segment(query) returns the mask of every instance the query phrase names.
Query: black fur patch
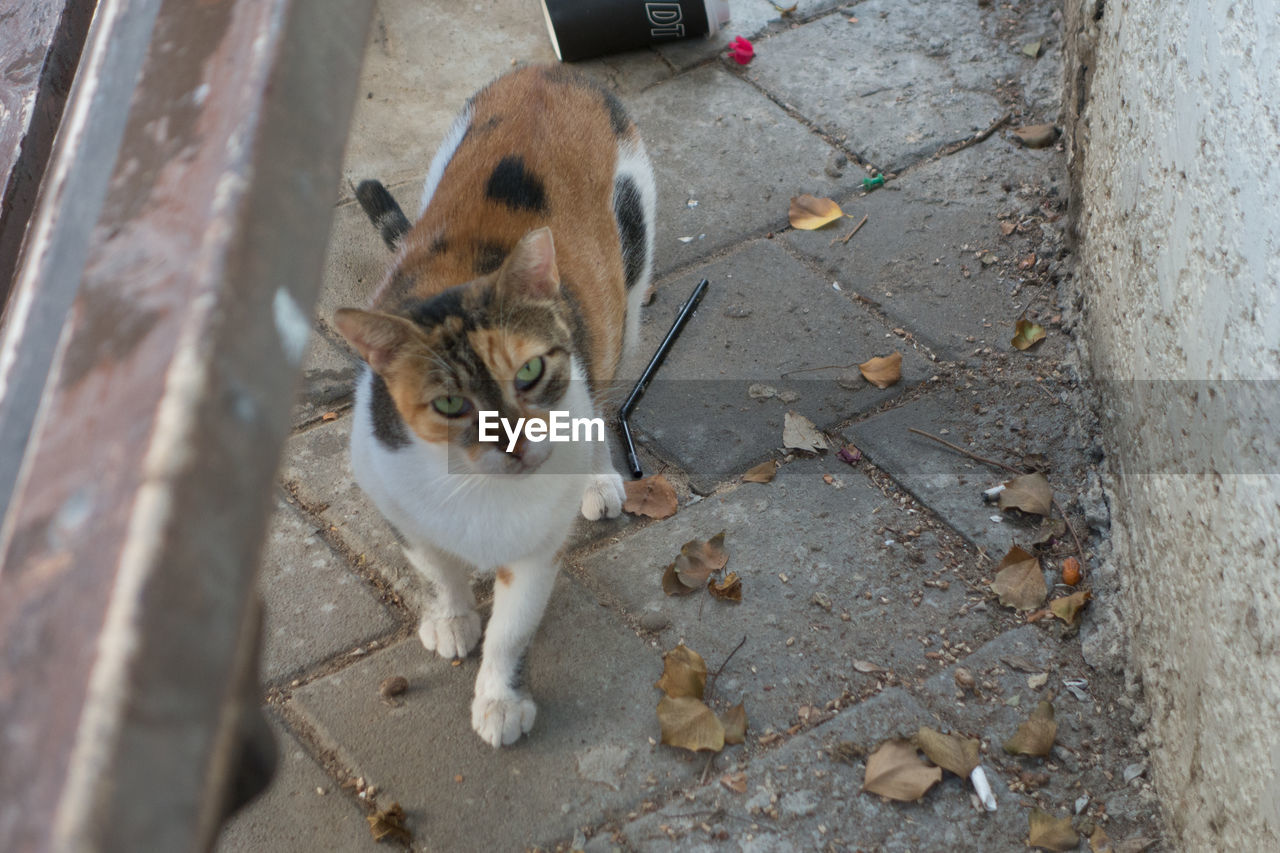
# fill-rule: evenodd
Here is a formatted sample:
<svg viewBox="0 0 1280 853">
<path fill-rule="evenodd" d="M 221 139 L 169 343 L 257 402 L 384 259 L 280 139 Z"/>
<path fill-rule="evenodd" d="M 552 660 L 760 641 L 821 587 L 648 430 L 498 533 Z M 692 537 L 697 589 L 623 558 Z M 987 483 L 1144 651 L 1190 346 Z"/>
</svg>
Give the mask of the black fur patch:
<svg viewBox="0 0 1280 853">
<path fill-rule="evenodd" d="M 631 120 L 620 100 L 610 91 L 602 86 L 596 86 L 604 100 L 605 105 L 609 112 L 613 131 L 616 136 L 621 138 L 627 135 L 631 126 Z"/>
<path fill-rule="evenodd" d="M 483 241 L 478 244 L 473 264 L 473 269 L 476 275 L 485 275 L 495 271 L 501 267 L 509 252 L 503 245 Z"/>
<path fill-rule="evenodd" d="M 406 307 L 404 313 L 417 324 L 427 328 L 435 327 L 448 317 L 453 316 L 461 317 L 468 328 L 475 328 L 464 306 L 465 286 L 455 286 L 429 299 L 417 302 Z"/>
<path fill-rule="evenodd" d="M 492 173 L 486 187 L 486 196 L 514 210 L 524 210 L 541 213 L 546 211 L 547 205 L 544 185 L 535 175 L 527 171 L 523 159 L 518 156 L 512 155 L 503 158 Z"/>
<path fill-rule="evenodd" d="M 381 376 L 372 374 L 370 406 L 375 438 L 389 450 L 397 450 L 410 444 L 407 427 L 396 408 L 385 382 Z"/>
<path fill-rule="evenodd" d="M 626 286 L 628 291 L 637 284 L 644 268 L 646 249 L 647 228 L 640 189 L 632 178 L 624 175 L 618 178 L 615 183 L 613 201 L 623 260 Z"/>
<path fill-rule="evenodd" d="M 382 184 L 376 180 L 364 180 L 356 189 L 355 194 L 358 202 L 375 227 L 377 227 L 384 242 L 391 249 L 396 251 L 402 238 L 410 229 L 410 223 L 395 200 Z"/>
<path fill-rule="evenodd" d="M 448 249 L 448 242 L 441 232 L 433 240 L 429 248 L 429 252 L 434 255 L 442 254 Z"/>
</svg>

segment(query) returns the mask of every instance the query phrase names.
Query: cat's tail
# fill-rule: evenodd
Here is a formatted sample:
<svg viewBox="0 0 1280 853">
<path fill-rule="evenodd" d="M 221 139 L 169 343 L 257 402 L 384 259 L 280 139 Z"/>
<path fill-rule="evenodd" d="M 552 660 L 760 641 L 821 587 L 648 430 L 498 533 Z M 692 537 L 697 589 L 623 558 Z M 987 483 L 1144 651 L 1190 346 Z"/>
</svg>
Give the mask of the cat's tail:
<svg viewBox="0 0 1280 853">
<path fill-rule="evenodd" d="M 388 247 L 394 251 L 398 250 L 401 239 L 410 229 L 410 223 L 396 201 L 384 186 L 378 180 L 364 180 L 355 190 L 356 199 L 379 233 Z"/>
</svg>

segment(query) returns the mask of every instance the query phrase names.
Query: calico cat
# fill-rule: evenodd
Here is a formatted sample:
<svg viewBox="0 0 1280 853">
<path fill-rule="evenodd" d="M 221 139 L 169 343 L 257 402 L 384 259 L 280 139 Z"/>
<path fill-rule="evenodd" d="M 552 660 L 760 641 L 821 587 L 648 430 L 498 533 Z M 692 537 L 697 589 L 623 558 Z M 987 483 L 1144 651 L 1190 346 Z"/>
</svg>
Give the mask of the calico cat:
<svg viewBox="0 0 1280 853">
<path fill-rule="evenodd" d="M 533 726 L 536 705 L 519 683 L 522 657 L 550 597 L 559 551 L 578 511 L 591 520 L 619 515 L 625 493 L 605 442 L 480 441 L 479 412 L 546 421 L 554 410 L 576 417 L 600 417 L 601 397 L 637 333 L 639 307 L 651 276 L 655 188 L 651 167 L 636 127 L 616 98 L 601 86 L 562 66 L 532 66 L 509 73 L 474 95 L 452 126 L 427 173 L 419 218 L 412 227 L 381 184 L 366 181 L 356 195 L 398 257 L 367 310 L 339 309 L 334 323 L 369 366 L 358 383 L 351 447 L 352 468 L 358 482 L 401 535 L 408 561 L 433 585 L 437 597 L 418 628 L 423 646 L 448 658 L 466 656 L 482 635 L 469 578 L 474 571 L 495 572 L 494 598 L 472 704 L 472 727 L 494 747 L 512 743 Z"/>
</svg>

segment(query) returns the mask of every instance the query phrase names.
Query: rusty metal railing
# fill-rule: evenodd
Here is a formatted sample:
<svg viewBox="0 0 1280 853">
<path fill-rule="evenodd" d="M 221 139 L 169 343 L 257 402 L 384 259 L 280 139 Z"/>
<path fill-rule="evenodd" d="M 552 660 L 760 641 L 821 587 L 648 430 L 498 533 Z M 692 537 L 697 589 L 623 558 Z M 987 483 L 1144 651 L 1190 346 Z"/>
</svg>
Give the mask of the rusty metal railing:
<svg viewBox="0 0 1280 853">
<path fill-rule="evenodd" d="M 0 537 L 0 851 L 197 850 L 209 847 L 226 806 L 244 719 L 257 630 L 253 586 L 291 394 L 308 333 L 372 0 L 102 0 L 98 7 L 23 247 L 0 346 L 0 495 L 7 509 Z"/>
</svg>

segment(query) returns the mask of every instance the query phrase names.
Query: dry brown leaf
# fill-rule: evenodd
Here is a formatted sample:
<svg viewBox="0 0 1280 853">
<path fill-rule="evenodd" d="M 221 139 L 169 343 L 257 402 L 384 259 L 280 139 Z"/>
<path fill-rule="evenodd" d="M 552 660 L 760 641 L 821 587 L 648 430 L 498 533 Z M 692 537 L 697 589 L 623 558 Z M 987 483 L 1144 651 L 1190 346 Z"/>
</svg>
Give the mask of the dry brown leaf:
<svg viewBox="0 0 1280 853">
<path fill-rule="evenodd" d="M 661 743 L 692 751 L 709 750 L 718 752 L 725 746 L 725 729 L 716 714 L 701 700 L 692 696 L 682 696 L 678 698 L 664 695 L 657 707 L 657 713 L 661 728 Z"/>
<path fill-rule="evenodd" d="M 1070 595 L 1050 601 L 1048 606 L 1052 614 L 1067 624 L 1072 625 L 1077 621 L 1079 614 L 1091 597 L 1091 592 L 1087 590 L 1081 590 Z"/>
<path fill-rule="evenodd" d="M 953 735 L 943 734 L 929 727 L 920 727 L 916 737 L 916 743 L 920 750 L 935 764 L 963 778 L 967 778 L 969 774 L 979 763 L 979 740 Z"/>
<path fill-rule="evenodd" d="M 673 562 L 666 567 L 663 573 L 661 582 L 664 593 L 670 596 L 681 596 L 691 594 L 699 589 L 699 586 L 690 586 L 683 583 L 677 574 L 676 569 L 676 564 Z"/>
<path fill-rule="evenodd" d="M 1070 817 L 1058 818 L 1037 808 L 1033 808 L 1029 814 L 1029 836 L 1026 845 L 1058 852 L 1075 850 L 1079 842 L 1079 836 L 1072 827 Z"/>
<path fill-rule="evenodd" d="M 707 669 L 704 659 L 694 651 L 681 643 L 663 655 L 664 668 L 663 673 L 653 686 L 661 690 L 670 698 L 693 697 L 698 699 L 702 698 L 707 676 Z"/>
<path fill-rule="evenodd" d="M 628 513 L 645 516 L 656 519 L 664 519 L 674 515 L 679 505 L 674 488 L 662 473 L 645 479 L 624 482 L 626 498 L 622 508 Z"/>
<path fill-rule="evenodd" d="M 729 572 L 719 583 L 713 579 L 708 580 L 708 589 L 712 596 L 718 599 L 734 602 L 742 602 L 742 581 L 736 572 Z"/>
<path fill-rule="evenodd" d="M 868 757 L 862 790 L 899 801 L 914 801 L 919 799 L 943 776 L 941 767 L 928 767 L 919 760 L 916 747 L 906 740 L 891 740 L 885 742 Z"/>
<path fill-rule="evenodd" d="M 366 817 L 372 837 L 377 843 L 390 838 L 407 844 L 412 841 L 412 835 L 404 825 L 405 813 L 398 802 L 393 802 L 389 807 Z"/>
<path fill-rule="evenodd" d="M 735 773 L 726 773 L 721 776 L 719 782 L 726 788 L 736 793 L 742 794 L 746 792 L 747 786 L 747 777 L 745 771 L 739 771 Z"/>
<path fill-rule="evenodd" d="M 1089 837 L 1090 850 L 1094 853 L 1114 853 L 1114 849 L 1104 829 L 1100 826 L 1095 825 L 1093 832 Z"/>
<path fill-rule="evenodd" d="M 1028 755 L 1042 757 L 1048 755 L 1054 745 L 1057 729 L 1052 703 L 1043 699 L 1032 712 L 1027 720 L 1022 723 L 1013 737 L 1002 746 L 1007 753 L 1015 755 Z"/>
<path fill-rule="evenodd" d="M 760 483 L 769 483 L 775 478 L 777 469 L 777 463 L 771 459 L 750 469 L 742 476 L 743 482 Z"/>
<path fill-rule="evenodd" d="M 724 568 L 728 560 L 728 556 L 724 549 L 724 540 L 726 531 L 722 531 L 706 541 L 692 540 L 684 544 L 674 563 L 674 570 L 680 582 L 686 586 L 699 587 L 706 582 L 710 575 Z"/>
<path fill-rule="evenodd" d="M 1018 509 L 1028 513 L 1048 517 L 1052 510 L 1052 490 L 1045 475 L 1039 472 L 1017 476 L 1003 484 L 1005 488 L 998 494 L 998 505 L 1001 510 Z"/>
<path fill-rule="evenodd" d="M 1012 221 L 1001 222 L 1000 229 L 1004 236 L 1009 236 L 1017 229 L 1017 223 Z"/>
<path fill-rule="evenodd" d="M 816 230 L 844 216 L 843 212 L 837 203 L 828 198 L 820 198 L 807 194 L 791 198 L 789 213 L 789 221 L 792 227 L 804 230 Z"/>
<path fill-rule="evenodd" d="M 996 577 L 989 585 L 998 596 L 1001 604 L 1023 611 L 1029 611 L 1037 609 L 1048 593 L 1038 558 L 1019 547 L 1014 545 L 998 565 Z"/>
<path fill-rule="evenodd" d="M 1014 136 L 1026 147 L 1034 149 L 1048 147 L 1056 140 L 1058 133 L 1056 128 L 1052 123 L 1032 125 L 1020 127 L 1013 131 Z"/>
<path fill-rule="evenodd" d="M 1023 351 L 1045 338 L 1046 334 L 1044 327 L 1021 317 L 1016 323 L 1015 334 L 1010 343 L 1014 348 Z"/>
<path fill-rule="evenodd" d="M 866 380 L 877 387 L 883 389 L 892 386 L 901 379 L 901 372 L 902 354 L 896 351 L 887 356 L 873 358 L 857 366 Z"/>
<path fill-rule="evenodd" d="M 783 442 L 785 448 L 801 450 L 812 453 L 819 453 L 829 448 L 826 437 L 809 419 L 793 411 L 788 411 L 784 417 Z"/>
<path fill-rule="evenodd" d="M 744 705 L 740 703 L 732 707 L 721 716 L 720 720 L 724 730 L 724 744 L 729 745 L 744 743 L 747 729 L 747 718 Z"/>
</svg>

